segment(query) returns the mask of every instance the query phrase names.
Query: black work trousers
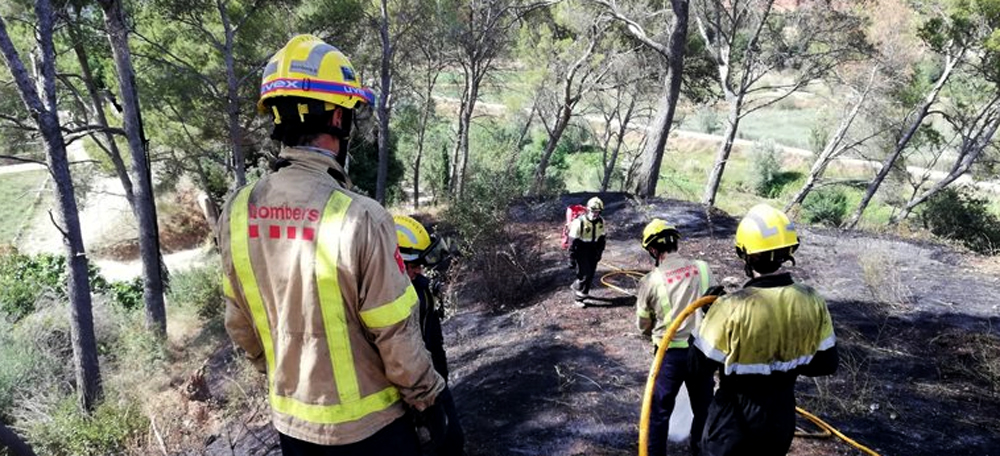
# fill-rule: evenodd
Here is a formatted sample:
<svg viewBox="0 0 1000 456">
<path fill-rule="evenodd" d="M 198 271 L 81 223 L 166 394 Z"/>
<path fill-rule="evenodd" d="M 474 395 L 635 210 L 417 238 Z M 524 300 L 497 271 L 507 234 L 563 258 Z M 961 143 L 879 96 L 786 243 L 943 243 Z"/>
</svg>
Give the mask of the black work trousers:
<svg viewBox="0 0 1000 456">
<path fill-rule="evenodd" d="M 436 455 L 441 456 L 465 456 L 464 445 L 465 441 L 464 432 L 459 420 L 454 400 L 450 388 L 446 387 L 436 398 L 435 403 L 440 405 L 443 409 L 448 419 L 448 424 L 443 443 L 438 445 Z"/>
<path fill-rule="evenodd" d="M 767 391 L 754 394 L 744 394 L 728 391 L 724 381 L 721 388 L 717 391 L 710 407 L 702 439 L 702 456 L 786 456 L 792 442 L 795 430 L 795 404 L 793 387 L 785 388 L 776 385 L 773 391 Z"/>
<path fill-rule="evenodd" d="M 681 384 L 686 384 L 693 415 L 690 440 L 693 455 L 698 456 L 702 435 L 714 389 L 714 378 L 712 374 L 698 374 L 691 372 L 688 366 L 689 348 L 671 348 L 666 352 L 655 382 L 651 410 L 649 426 L 648 455 L 653 456 L 666 456 L 670 419 Z"/>
<path fill-rule="evenodd" d="M 577 294 L 578 297 L 589 295 L 593 280 L 599 260 L 600 252 L 583 251 L 577 253 L 575 256 L 577 266 L 576 275 L 576 279 L 573 284 L 573 289 Z"/>
<path fill-rule="evenodd" d="M 280 447 L 284 456 L 420 456 L 419 444 L 417 436 L 411 420 L 407 416 L 403 416 L 383 428 L 371 436 L 361 441 L 345 445 L 327 446 L 307 442 L 279 433 Z"/>
</svg>

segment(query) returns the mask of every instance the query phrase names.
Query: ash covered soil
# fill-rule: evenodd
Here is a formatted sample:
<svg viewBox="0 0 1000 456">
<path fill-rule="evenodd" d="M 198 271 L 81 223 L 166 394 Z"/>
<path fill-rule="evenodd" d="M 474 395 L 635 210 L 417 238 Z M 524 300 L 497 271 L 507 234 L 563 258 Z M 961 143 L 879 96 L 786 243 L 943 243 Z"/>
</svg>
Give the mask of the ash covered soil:
<svg viewBox="0 0 1000 456">
<path fill-rule="evenodd" d="M 643 226 L 654 216 L 672 221 L 684 235 L 680 253 L 709 262 L 717 280 L 734 290 L 746 280 L 732 246 L 738 219 L 717 211 L 708 216 L 700 204 L 658 199 L 637 202 L 622 194 L 603 194 L 608 243 L 588 309 L 575 308 L 569 286 L 574 276 L 559 245 L 565 206 L 584 203 L 593 194 L 569 194 L 557 200 L 519 204 L 511 209 L 517 239 L 508 250 L 530 252 L 516 269 L 523 277 L 510 285 L 529 299 L 515 303 L 490 303 L 475 297 L 498 292 L 496 282 L 473 270 L 454 274 L 457 309 L 444 323 L 451 386 L 467 436 L 469 456 L 518 455 L 638 455 L 638 424 L 642 392 L 652 356 L 649 344 L 635 329 L 634 298 L 598 285 L 600 277 L 616 268 L 648 270 L 653 263 L 637 243 Z M 801 246 L 791 271 L 796 279 L 816 288 L 827 298 L 837 334 L 841 363 L 836 376 L 798 379 L 797 402 L 850 437 L 883 455 L 1000 455 L 1000 326 L 1000 300 L 993 295 L 1000 289 L 1000 262 L 933 243 L 908 241 L 892 237 L 799 226 Z M 200 454 L 281 454 L 262 399 L 257 409 L 230 423 L 222 436 L 213 436 Z M 800 456 L 857 455 L 864 454 L 839 440 L 795 438 L 790 454 Z M 209 371 L 222 371 L 233 357 L 228 349 L 219 352 Z M 620 287 L 635 290 L 635 280 L 621 275 L 608 279 Z M 687 444 L 672 444 L 669 455 L 688 455 Z M 802 428 L 812 428 L 800 418 Z"/>
<path fill-rule="evenodd" d="M 1000 289 L 996 263 L 940 245 L 800 226 L 801 245 L 792 272 L 797 279 L 818 289 L 827 299 L 834 320 L 842 362 L 837 375 L 815 380 L 801 377 L 796 388 L 799 405 L 821 417 L 848 436 L 884 455 L 1000 455 L 1000 340 L 997 333 L 998 300 L 993 294 Z M 559 247 L 564 207 L 583 203 L 591 194 L 572 194 L 558 200 L 512 208 L 518 231 L 526 233 L 518 248 L 539 248 L 543 252 L 521 285 L 535 297 L 521 304 L 492 305 L 463 303 L 444 326 L 453 390 L 466 433 L 470 455 L 637 455 L 638 420 L 643 388 L 651 357 L 649 344 L 635 331 L 634 298 L 597 285 L 589 308 L 574 308 L 565 253 Z M 598 278 L 616 268 L 648 270 L 653 264 L 637 242 L 643 225 L 653 217 L 667 218 L 685 235 L 680 253 L 710 262 L 717 279 L 732 288 L 743 283 L 742 265 L 733 252 L 732 241 L 738 219 L 716 211 L 709 217 L 700 205 L 657 198 L 640 203 L 617 194 L 605 195 L 608 241 Z M 862 453 L 837 439 L 795 439 L 790 455 L 849 455 Z M 463 290 L 482 290 L 490 282 L 467 273 Z M 623 288 L 634 289 L 634 280 L 621 275 L 608 279 Z M 686 445 L 675 445 L 670 454 L 687 454 Z"/>
</svg>

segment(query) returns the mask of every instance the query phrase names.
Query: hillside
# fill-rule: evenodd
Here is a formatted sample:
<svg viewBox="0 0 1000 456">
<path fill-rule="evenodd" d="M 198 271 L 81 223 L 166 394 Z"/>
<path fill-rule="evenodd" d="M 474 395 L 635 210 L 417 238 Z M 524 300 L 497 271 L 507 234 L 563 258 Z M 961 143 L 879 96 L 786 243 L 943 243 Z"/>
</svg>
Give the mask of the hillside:
<svg viewBox="0 0 1000 456">
<path fill-rule="evenodd" d="M 1000 341 L 993 327 L 998 305 L 991 292 L 998 287 L 998 264 L 939 245 L 800 226 L 803 244 L 792 273 L 827 296 L 843 360 L 836 376 L 815 381 L 804 378 L 798 382 L 798 403 L 851 437 L 884 455 L 989 454 L 1000 446 Z M 444 325 L 453 389 L 467 435 L 469 455 L 636 455 L 637 427 L 642 390 L 651 356 L 650 347 L 634 330 L 634 298 L 601 287 L 588 309 L 574 308 L 568 286 L 572 277 L 558 244 L 562 206 L 583 201 L 589 194 L 570 194 L 558 200 L 514 206 L 520 249 L 538 249 L 538 260 L 527 266 L 528 280 L 514 284 L 533 297 L 523 304 L 492 306 L 468 298 L 497 282 L 472 273 L 456 285 L 457 311 Z M 715 212 L 710 225 L 699 205 L 657 198 L 640 205 L 621 194 L 605 195 L 609 242 L 599 276 L 615 267 L 645 269 L 651 265 L 636 241 L 646 217 L 658 216 L 673 221 L 686 236 L 681 253 L 707 260 L 729 286 L 743 282 L 742 269 L 731 249 L 736 218 Z M 232 454 L 228 436 L 239 436 L 235 454 L 277 454 L 276 439 L 259 408 L 229 422 L 229 431 L 212 436 L 204 454 Z M 807 456 L 861 454 L 837 439 L 795 439 L 790 455 Z M 211 360 L 206 378 L 214 393 L 222 394 L 229 368 L 227 347 Z M 686 454 L 686 446 L 676 446 L 674 454 Z M 621 287 L 631 287 L 627 280 L 614 279 Z"/>
</svg>

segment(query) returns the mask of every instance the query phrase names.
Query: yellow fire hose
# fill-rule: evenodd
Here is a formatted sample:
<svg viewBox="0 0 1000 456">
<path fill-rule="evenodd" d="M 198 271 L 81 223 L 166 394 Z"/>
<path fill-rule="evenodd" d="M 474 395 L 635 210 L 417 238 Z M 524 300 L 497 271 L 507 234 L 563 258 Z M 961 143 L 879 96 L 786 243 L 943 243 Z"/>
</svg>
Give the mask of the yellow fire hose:
<svg viewBox="0 0 1000 456">
<path fill-rule="evenodd" d="M 712 303 L 716 300 L 717 296 L 705 296 L 688 305 L 673 321 L 662 338 L 647 379 L 640 416 L 639 437 L 639 456 L 648 456 L 649 424 L 654 386 L 664 357 L 670 341 L 680 326 L 688 316 L 699 308 Z M 795 432 L 798 437 L 827 437 L 832 434 L 861 451 L 872 456 L 880 456 L 876 452 L 862 445 L 846 436 L 830 425 L 802 408 L 796 407 L 798 413 L 818 426 L 823 432 L 817 433 Z M 620 270 L 609 275 L 636 272 Z M 604 279 L 609 276 L 607 274 L 601 281 L 606 284 Z"/>
</svg>

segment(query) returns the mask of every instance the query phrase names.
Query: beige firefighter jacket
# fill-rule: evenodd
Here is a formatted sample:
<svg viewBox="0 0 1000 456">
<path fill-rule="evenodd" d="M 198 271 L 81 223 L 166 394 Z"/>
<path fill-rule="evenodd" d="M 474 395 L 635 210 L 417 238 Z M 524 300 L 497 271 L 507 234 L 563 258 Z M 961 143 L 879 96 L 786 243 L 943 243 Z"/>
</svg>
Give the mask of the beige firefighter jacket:
<svg viewBox="0 0 1000 456">
<path fill-rule="evenodd" d="M 669 255 L 653 270 L 641 279 L 637 294 L 637 325 L 644 335 L 650 336 L 653 343 L 658 345 L 670 324 L 688 305 L 696 300 L 706 292 L 711 282 L 711 274 L 707 263 L 699 260 L 692 260 L 673 254 Z M 696 326 L 700 323 L 702 316 L 701 312 L 696 312 L 683 322 L 669 344 L 670 348 L 688 348 L 688 340 Z"/>
<path fill-rule="evenodd" d="M 435 371 L 423 343 L 416 310 L 418 300 L 407 276 L 397 247 L 395 225 L 387 211 L 371 199 L 353 193 L 331 175 L 346 181 L 344 171 L 332 158 L 309 150 L 287 149 L 281 153 L 292 164 L 239 190 L 227 203 L 216 230 L 223 261 L 227 332 L 259 369 L 267 373 L 273 422 L 278 431 L 295 438 L 322 445 L 338 445 L 361 441 L 404 414 L 402 399 L 420 411 L 432 404 L 446 383 Z"/>
</svg>

